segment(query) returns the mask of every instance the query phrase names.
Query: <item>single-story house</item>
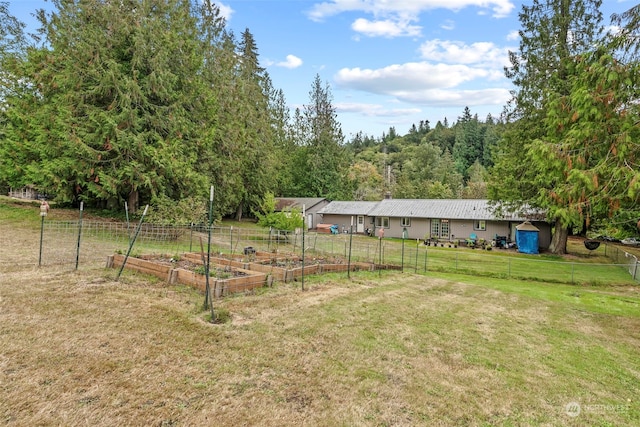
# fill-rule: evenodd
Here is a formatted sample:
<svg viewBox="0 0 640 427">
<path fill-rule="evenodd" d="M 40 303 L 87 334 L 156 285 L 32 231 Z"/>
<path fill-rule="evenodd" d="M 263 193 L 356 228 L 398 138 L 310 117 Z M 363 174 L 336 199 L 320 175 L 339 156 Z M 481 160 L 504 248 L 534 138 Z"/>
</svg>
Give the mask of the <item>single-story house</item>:
<svg viewBox="0 0 640 427">
<path fill-rule="evenodd" d="M 317 212 L 330 203 L 326 198 L 299 198 L 293 197 L 289 198 L 283 197 L 275 197 L 276 203 L 275 211 L 278 212 L 288 209 L 295 208 L 301 212 L 304 210 L 307 229 L 315 228 L 320 221 L 320 217 Z"/>
<path fill-rule="evenodd" d="M 349 231 L 351 226 L 353 226 L 353 232 L 358 233 L 365 233 L 368 229 L 373 230 L 373 218 L 369 216 L 369 212 L 377 206 L 378 201 L 331 201 L 317 213 L 321 216 L 321 222 L 327 224 L 337 224 L 340 232 Z"/>
<path fill-rule="evenodd" d="M 332 222 L 339 225 L 350 224 L 351 218 L 361 216 L 370 222 L 376 236 L 382 228 L 386 237 L 417 239 L 434 239 L 448 241 L 465 240 L 471 237 L 491 241 L 497 236 L 505 236 L 510 240 L 515 242 L 516 226 L 525 221 L 529 221 L 539 229 L 539 246 L 546 249 L 551 243 L 551 225 L 544 221 L 544 216 L 534 212 L 513 214 L 506 213 L 498 214 L 488 200 L 482 199 L 385 199 L 379 202 L 366 202 L 375 204 L 362 205 L 360 211 L 351 210 L 340 216 L 339 205 L 334 208 L 335 203 L 343 204 L 354 203 L 358 208 L 357 202 L 332 202 L 320 211 L 323 223 Z"/>
</svg>

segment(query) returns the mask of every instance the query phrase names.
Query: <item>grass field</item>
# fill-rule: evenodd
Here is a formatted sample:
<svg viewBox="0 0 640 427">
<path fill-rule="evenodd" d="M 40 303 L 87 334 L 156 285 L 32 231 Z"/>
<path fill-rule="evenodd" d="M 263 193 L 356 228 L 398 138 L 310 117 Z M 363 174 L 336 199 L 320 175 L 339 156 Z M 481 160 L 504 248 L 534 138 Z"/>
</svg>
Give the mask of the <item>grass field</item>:
<svg viewBox="0 0 640 427">
<path fill-rule="evenodd" d="M 97 263 L 75 271 L 57 266 L 5 268 L 37 250 L 38 222 L 28 222 L 0 206 L 0 420 L 0 424 L 15 426 L 47 425 L 264 426 L 586 426 L 640 426 L 640 294 L 638 286 L 628 283 L 587 286 L 440 273 L 356 273 L 348 280 L 342 275 L 307 278 L 304 291 L 295 283 L 215 301 L 215 308 L 231 313 L 230 323 L 209 325 L 200 293 L 127 272 L 115 283 L 115 272 Z"/>
</svg>

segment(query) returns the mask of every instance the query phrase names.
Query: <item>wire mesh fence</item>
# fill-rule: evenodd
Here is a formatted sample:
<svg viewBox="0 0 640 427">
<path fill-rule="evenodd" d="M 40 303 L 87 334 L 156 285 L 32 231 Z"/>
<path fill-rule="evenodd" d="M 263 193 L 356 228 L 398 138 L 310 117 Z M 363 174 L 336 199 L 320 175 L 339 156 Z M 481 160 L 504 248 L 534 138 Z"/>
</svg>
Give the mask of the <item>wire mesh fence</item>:
<svg viewBox="0 0 640 427">
<path fill-rule="evenodd" d="M 38 258 L 38 265 L 63 264 L 73 266 L 104 264 L 107 257 L 114 253 L 127 253 L 134 238 L 135 242 L 131 249 L 131 255 L 148 254 L 179 254 L 189 252 L 205 253 L 210 246 L 212 254 L 230 256 L 234 255 L 250 257 L 253 250 L 267 252 L 276 256 L 282 254 L 304 258 L 306 263 L 313 264 L 318 258 L 330 257 L 341 263 L 366 262 L 378 269 L 391 269 L 417 273 L 426 273 L 430 271 L 449 272 L 493 277 L 537 280 L 550 282 L 598 284 L 629 283 L 639 279 L 637 257 L 616 246 L 603 244 L 596 254 L 586 251 L 575 262 L 566 260 L 549 260 L 542 257 L 518 254 L 511 250 L 496 249 L 491 252 L 454 247 L 428 247 L 418 240 L 384 239 L 350 234 L 300 233 L 269 229 L 212 226 L 210 237 L 208 228 L 202 225 L 182 226 L 171 226 L 151 224 L 129 224 L 118 222 L 72 221 L 43 221 Z M 595 255 L 605 255 L 611 262 L 591 262 Z"/>
<path fill-rule="evenodd" d="M 632 276 L 634 280 L 640 280 L 640 275 L 638 263 L 638 258 L 634 255 L 617 246 L 613 245 L 605 245 L 605 252 L 606 256 L 612 259 L 615 264 L 626 266 L 628 273 Z"/>
</svg>

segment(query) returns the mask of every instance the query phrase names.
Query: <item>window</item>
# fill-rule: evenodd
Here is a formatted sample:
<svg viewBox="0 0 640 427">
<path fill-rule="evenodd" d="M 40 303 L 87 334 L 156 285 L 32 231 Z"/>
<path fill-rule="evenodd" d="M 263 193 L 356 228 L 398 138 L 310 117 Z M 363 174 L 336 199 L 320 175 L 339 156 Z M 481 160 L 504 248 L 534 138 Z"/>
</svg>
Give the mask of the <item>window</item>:
<svg viewBox="0 0 640 427">
<path fill-rule="evenodd" d="M 431 237 L 436 238 L 440 237 L 439 236 L 440 228 L 440 220 L 436 219 L 433 219 L 431 222 Z"/>
<path fill-rule="evenodd" d="M 387 217 L 376 217 L 375 220 L 375 226 L 379 228 L 389 228 L 389 218 Z"/>
<path fill-rule="evenodd" d="M 474 230 L 481 231 L 485 231 L 486 229 L 486 221 L 484 220 L 475 220 L 474 223 Z"/>
<path fill-rule="evenodd" d="M 440 237 L 448 239 L 449 237 L 449 220 L 446 220 L 444 219 L 440 221 L 441 223 Z"/>
<path fill-rule="evenodd" d="M 402 219 L 401 217 L 401 226 L 404 227 L 410 227 L 411 225 L 411 218 L 407 217 L 403 217 Z"/>
<path fill-rule="evenodd" d="M 449 219 L 432 219 L 431 222 L 431 238 L 443 238 L 448 239 L 450 231 L 449 223 Z"/>
</svg>

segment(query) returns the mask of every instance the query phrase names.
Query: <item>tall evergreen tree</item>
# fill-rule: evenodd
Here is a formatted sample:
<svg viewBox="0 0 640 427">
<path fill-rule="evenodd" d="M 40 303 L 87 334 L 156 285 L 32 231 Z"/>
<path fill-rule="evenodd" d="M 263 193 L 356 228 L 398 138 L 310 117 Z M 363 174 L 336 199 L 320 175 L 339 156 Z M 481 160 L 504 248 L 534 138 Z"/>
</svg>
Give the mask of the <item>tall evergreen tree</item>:
<svg viewBox="0 0 640 427">
<path fill-rule="evenodd" d="M 465 107 L 463 115 L 458 121 L 455 126 L 455 142 L 453 146 L 452 154 L 456 162 L 456 166 L 459 173 L 463 174 L 464 178 L 468 178 L 467 173 L 468 168 L 477 160 L 482 158 L 482 153 L 483 143 L 481 129 L 477 116 L 472 116 L 469 108 Z"/>
<path fill-rule="evenodd" d="M 552 94 L 568 95 L 570 89 L 568 81 L 572 64 L 577 56 L 591 49 L 598 41 L 602 32 L 600 6 L 601 0 L 534 0 L 531 6 L 523 5 L 519 16 L 522 26 L 519 52 L 510 52 L 511 67 L 506 69 L 506 76 L 510 78 L 516 87 L 507 111 L 510 125 L 500 141 L 495 154 L 489 189 L 490 198 L 510 204 L 515 208 L 525 205 L 546 209 L 549 213 L 549 218 L 555 225 L 550 249 L 556 253 L 565 253 L 569 227 L 581 223 L 579 213 L 564 205 L 564 201 L 553 199 L 554 186 L 562 179 L 562 168 L 554 169 L 552 174 L 540 161 L 534 141 L 544 139 L 547 131 L 544 125 L 548 105 L 547 101 Z M 541 174 L 543 169 L 548 173 Z"/>
<path fill-rule="evenodd" d="M 40 185 L 55 192 L 59 201 L 85 200 L 91 203 L 115 205 L 124 198 L 134 210 L 141 196 L 148 201 L 155 196 L 181 197 L 202 182 L 194 171 L 195 158 L 190 147 L 195 130 L 190 115 L 197 91 L 191 76 L 196 75 L 200 64 L 190 3 L 186 0 L 118 2 L 54 0 L 55 10 L 52 14 L 39 13 L 46 38 L 46 48 L 30 51 L 28 80 L 38 91 L 31 96 L 30 109 L 14 110 L 23 123 L 13 128 L 26 131 L 37 150 Z"/>
<path fill-rule="evenodd" d="M 284 92 L 280 89 L 276 90 L 272 85 L 269 79 L 269 109 L 271 120 L 274 150 L 273 156 L 277 161 L 274 173 L 276 180 L 274 194 L 281 196 L 291 196 L 290 190 L 293 186 L 292 179 L 292 162 L 296 148 L 295 142 L 292 135 L 290 111 L 285 99 Z"/>
<path fill-rule="evenodd" d="M 270 85 L 266 71 L 259 66 L 257 47 L 253 36 L 247 28 L 242 34 L 240 44 L 238 84 L 237 82 L 236 120 L 239 127 L 236 134 L 238 139 L 235 143 L 236 147 L 233 153 L 236 159 L 235 164 L 235 172 L 238 176 L 240 185 L 237 191 L 239 198 L 236 210 L 236 219 L 241 220 L 244 209 L 256 209 L 267 192 L 272 192 L 276 185 L 276 178 L 274 173 L 274 152 L 272 119 L 269 109 L 269 93 Z"/>
<path fill-rule="evenodd" d="M 299 118 L 301 127 L 298 131 L 298 143 L 302 149 L 298 156 L 301 161 L 295 171 L 295 179 L 300 186 L 298 196 L 326 197 L 330 199 L 344 199 L 349 197 L 346 177 L 349 165 L 349 161 L 344 145 L 344 139 L 340 125 L 337 119 L 336 111 L 331 102 L 332 98 L 328 84 L 323 85 L 318 74 L 316 75 L 309 93 L 310 102 L 304 106 L 304 111 Z"/>
</svg>

